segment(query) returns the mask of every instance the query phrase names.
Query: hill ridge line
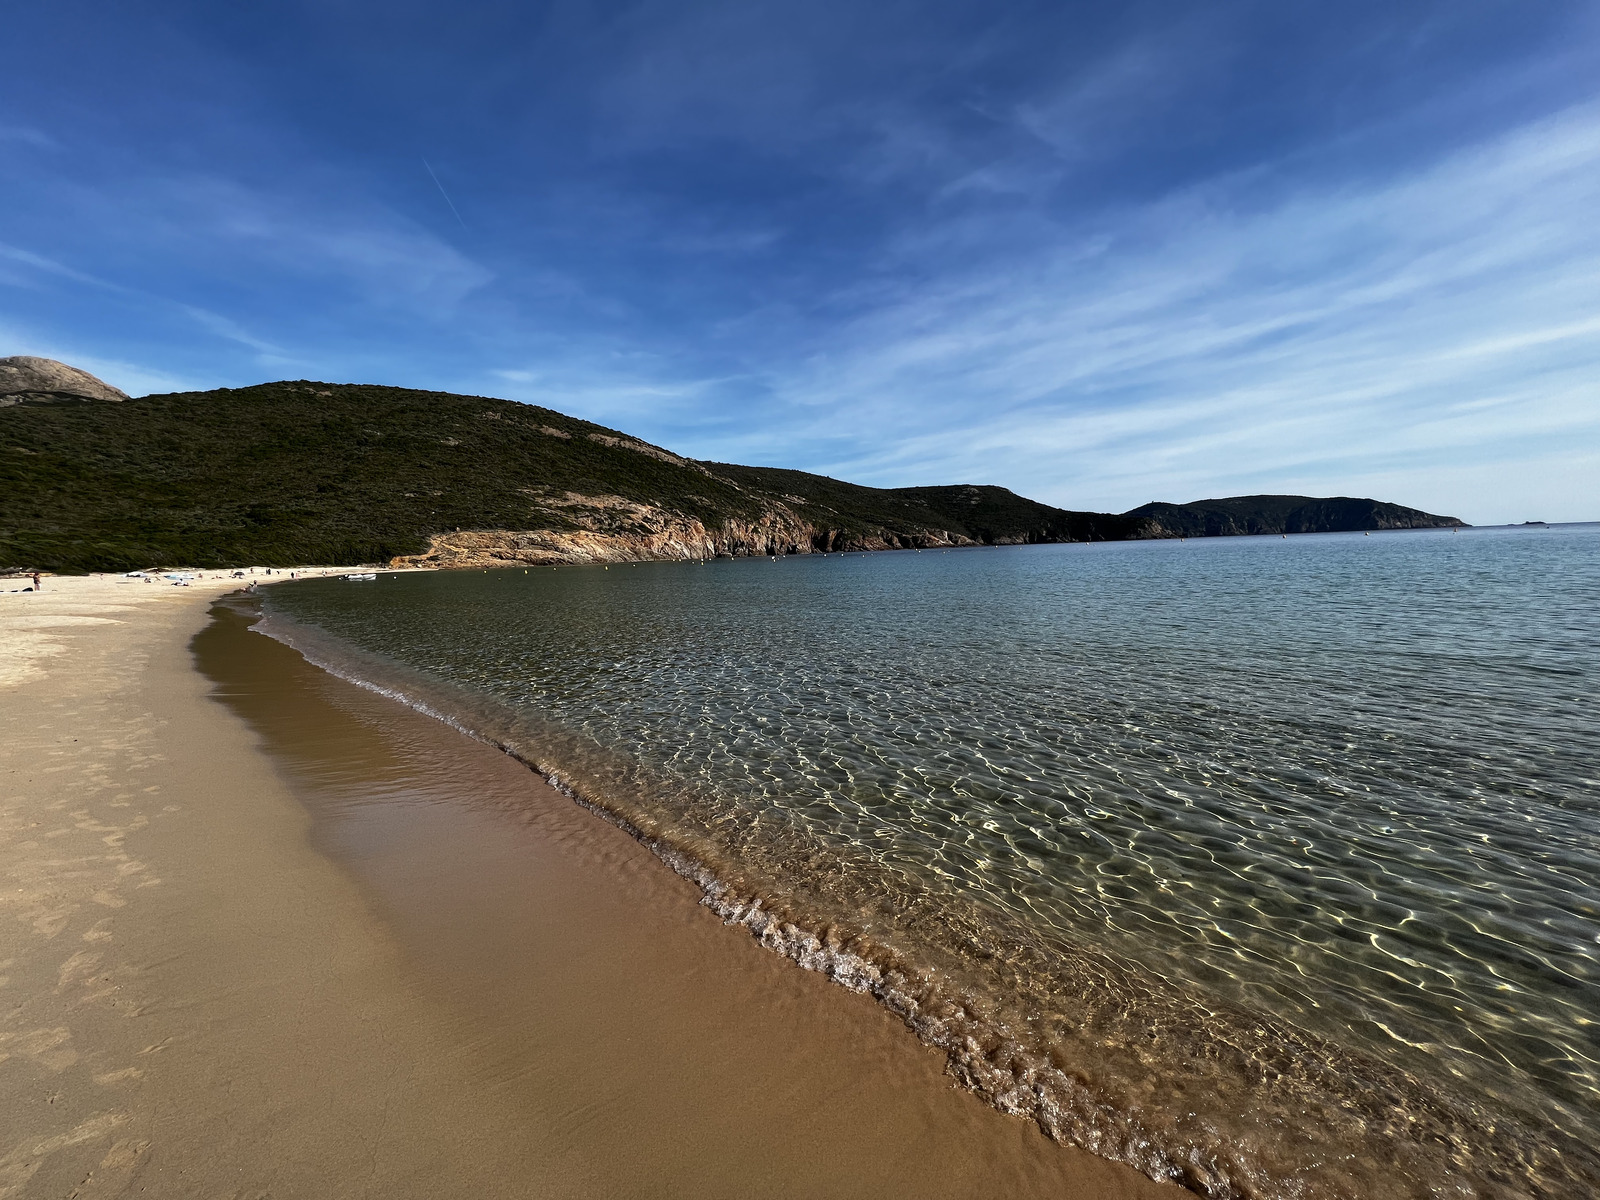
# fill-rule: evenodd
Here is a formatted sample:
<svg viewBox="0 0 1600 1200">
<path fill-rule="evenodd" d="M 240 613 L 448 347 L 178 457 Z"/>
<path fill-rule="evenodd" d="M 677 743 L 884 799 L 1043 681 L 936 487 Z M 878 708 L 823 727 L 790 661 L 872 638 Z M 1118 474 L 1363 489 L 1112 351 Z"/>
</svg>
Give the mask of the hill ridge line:
<svg viewBox="0 0 1600 1200">
<path fill-rule="evenodd" d="M 156 394 L 111 403 L 74 395 L 0 405 L 0 568 L 72 571 L 135 569 L 157 563 L 199 566 L 412 563 L 446 566 L 531 565 L 1202 536 L 1206 521 L 1235 533 L 1278 517 L 1234 511 L 1228 518 L 1187 512 L 1196 506 L 1148 505 L 1126 514 L 1079 512 L 1042 504 L 997 486 L 970 484 L 880 489 L 795 470 L 692 460 L 632 435 L 548 408 L 498 398 L 385 386 L 292 380 L 232 389 Z M 1454 525 L 1459 522 L 1376 501 L 1359 501 L 1361 519 Z M 1297 519 L 1309 529 L 1350 517 L 1338 509 L 1307 510 Z M 1336 503 L 1300 496 L 1298 508 Z"/>
</svg>

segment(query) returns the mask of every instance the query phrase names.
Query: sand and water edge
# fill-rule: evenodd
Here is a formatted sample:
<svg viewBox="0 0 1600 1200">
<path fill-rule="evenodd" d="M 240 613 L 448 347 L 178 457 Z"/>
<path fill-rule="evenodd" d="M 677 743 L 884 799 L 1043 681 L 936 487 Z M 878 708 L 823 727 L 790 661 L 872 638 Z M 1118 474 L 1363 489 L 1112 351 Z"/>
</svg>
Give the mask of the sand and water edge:
<svg viewBox="0 0 1600 1200">
<path fill-rule="evenodd" d="M 94 578 L 47 580 L 43 594 L 0 594 L 0 651 L 15 670 L 0 687 L 4 718 L 0 952 L 0 1109 L 15 1115 L 0 1151 L 0 1195 L 419 1195 L 1150 1196 L 1180 1192 L 1042 1136 L 1033 1124 L 989 1109 L 943 1074 L 943 1054 L 923 1046 L 887 1011 L 767 952 L 699 904 L 700 893 L 623 832 L 574 804 L 520 764 L 416 712 L 321 672 L 288 647 L 249 631 L 249 611 L 217 600 L 239 583 L 200 579 L 186 589 Z"/>
</svg>

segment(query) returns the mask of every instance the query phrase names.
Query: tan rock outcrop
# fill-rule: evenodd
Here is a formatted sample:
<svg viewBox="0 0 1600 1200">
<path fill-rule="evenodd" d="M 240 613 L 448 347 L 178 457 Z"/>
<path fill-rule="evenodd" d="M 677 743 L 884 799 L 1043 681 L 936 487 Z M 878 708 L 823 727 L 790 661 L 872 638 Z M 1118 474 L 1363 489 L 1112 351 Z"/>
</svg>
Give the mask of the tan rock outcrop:
<svg viewBox="0 0 1600 1200">
<path fill-rule="evenodd" d="M 713 530 L 694 517 L 614 496 L 584 496 L 568 493 L 560 497 L 541 497 L 543 503 L 557 509 L 575 528 L 464 530 L 433 535 L 426 553 L 393 558 L 392 566 L 483 568 L 495 566 L 698 560 L 711 558 L 942 547 L 976 544 L 969 538 L 943 530 L 904 536 L 884 530 L 866 533 L 819 527 L 780 505 L 752 519 L 729 519 Z"/>
<path fill-rule="evenodd" d="M 54 403 L 66 401 L 124 401 L 130 398 L 125 393 L 80 369 L 52 359 L 30 356 L 0 357 L 0 407 L 30 403 Z"/>
</svg>

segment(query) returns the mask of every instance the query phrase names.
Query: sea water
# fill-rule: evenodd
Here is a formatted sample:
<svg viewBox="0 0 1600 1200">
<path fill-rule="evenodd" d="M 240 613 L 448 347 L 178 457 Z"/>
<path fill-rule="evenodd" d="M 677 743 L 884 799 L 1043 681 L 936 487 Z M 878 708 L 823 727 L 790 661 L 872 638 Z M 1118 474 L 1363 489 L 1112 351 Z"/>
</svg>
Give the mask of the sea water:
<svg viewBox="0 0 1600 1200">
<path fill-rule="evenodd" d="M 950 1057 L 953 1073 L 996 1106 L 1036 1119 L 1047 1132 L 1215 1196 L 1583 1196 L 1600 1191 L 1600 529 L 1600 525 L 1023 547 L 402 575 L 362 584 L 320 579 L 268 589 L 266 627 L 319 661 L 505 747 L 638 836 L 705 888 L 707 903 L 775 949 L 880 999 Z"/>
</svg>

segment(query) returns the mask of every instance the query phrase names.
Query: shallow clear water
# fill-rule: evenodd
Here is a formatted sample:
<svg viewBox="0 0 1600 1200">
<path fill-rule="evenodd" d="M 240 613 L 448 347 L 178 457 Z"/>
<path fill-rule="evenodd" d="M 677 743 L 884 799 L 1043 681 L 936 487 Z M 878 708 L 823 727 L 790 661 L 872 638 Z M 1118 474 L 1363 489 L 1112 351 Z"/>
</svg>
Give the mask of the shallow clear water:
<svg viewBox="0 0 1600 1200">
<path fill-rule="evenodd" d="M 955 1073 L 1000 1106 L 1033 1116 L 1052 1132 L 1216 1195 L 1585 1195 L 1600 1185 L 1600 958 L 1600 526 L 1227 539 L 398 576 L 367 585 L 318 580 L 269 589 L 277 631 L 343 672 L 383 685 L 515 750 L 701 873 L 719 909 L 803 962 L 880 995 L 928 1039 L 949 1048 Z"/>
</svg>

